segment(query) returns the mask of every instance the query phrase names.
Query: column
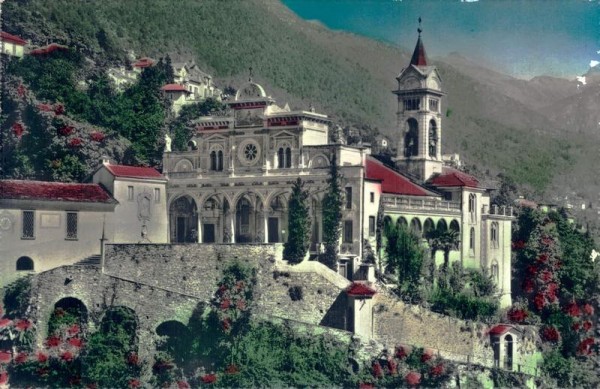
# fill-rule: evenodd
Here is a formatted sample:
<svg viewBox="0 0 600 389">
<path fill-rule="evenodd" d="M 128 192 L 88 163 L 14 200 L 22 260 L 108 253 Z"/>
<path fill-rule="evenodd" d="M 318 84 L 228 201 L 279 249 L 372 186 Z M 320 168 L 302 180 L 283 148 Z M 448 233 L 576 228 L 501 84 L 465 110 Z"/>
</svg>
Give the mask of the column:
<svg viewBox="0 0 600 389">
<path fill-rule="evenodd" d="M 263 241 L 263 243 L 268 243 L 268 237 L 269 233 L 268 228 L 268 213 L 265 209 L 263 212 L 264 234 Z"/>
<path fill-rule="evenodd" d="M 197 222 L 198 240 L 197 238 L 198 243 L 203 243 L 203 224 L 202 220 L 203 218 L 201 213 L 198 213 Z"/>
</svg>

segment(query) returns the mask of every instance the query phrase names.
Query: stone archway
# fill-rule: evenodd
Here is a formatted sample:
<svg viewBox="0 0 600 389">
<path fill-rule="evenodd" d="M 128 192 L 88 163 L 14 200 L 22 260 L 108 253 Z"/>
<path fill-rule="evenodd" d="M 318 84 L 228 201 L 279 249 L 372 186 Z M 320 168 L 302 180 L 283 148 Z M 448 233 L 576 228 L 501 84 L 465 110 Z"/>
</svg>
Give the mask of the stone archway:
<svg viewBox="0 0 600 389">
<path fill-rule="evenodd" d="M 235 209 L 235 242 L 239 243 L 264 242 L 264 207 L 261 199 L 257 194 L 250 192 L 242 194 L 237 201 Z"/>
<path fill-rule="evenodd" d="M 269 203 L 267 224 L 268 236 L 268 242 L 271 243 L 283 242 L 287 241 L 288 215 L 288 200 L 285 193 L 280 193 L 273 197 L 272 197 Z"/>
<path fill-rule="evenodd" d="M 87 328 L 88 318 L 88 310 L 85 304 L 79 299 L 72 297 L 66 297 L 57 301 L 54 305 L 54 309 L 50 315 L 48 322 L 48 335 L 53 335 L 63 327 L 63 326 L 78 325 L 81 332 L 84 333 Z"/>
<path fill-rule="evenodd" d="M 183 195 L 172 201 L 169 210 L 170 231 L 171 243 L 189 243 L 198 242 L 198 212 L 195 200 L 190 195 Z"/>
<path fill-rule="evenodd" d="M 225 217 L 229 208 L 222 196 L 215 194 L 205 199 L 200 210 L 201 224 L 200 241 L 203 243 L 210 243 L 225 242 L 224 237 L 225 228 L 227 227 Z"/>
<path fill-rule="evenodd" d="M 175 361 L 178 366 L 183 367 L 183 363 L 189 359 L 190 355 L 190 347 L 192 339 L 192 335 L 187 326 L 178 321 L 170 320 L 162 323 L 154 330 L 159 337 L 156 347 L 157 351 L 162 351 L 168 353 Z"/>
</svg>

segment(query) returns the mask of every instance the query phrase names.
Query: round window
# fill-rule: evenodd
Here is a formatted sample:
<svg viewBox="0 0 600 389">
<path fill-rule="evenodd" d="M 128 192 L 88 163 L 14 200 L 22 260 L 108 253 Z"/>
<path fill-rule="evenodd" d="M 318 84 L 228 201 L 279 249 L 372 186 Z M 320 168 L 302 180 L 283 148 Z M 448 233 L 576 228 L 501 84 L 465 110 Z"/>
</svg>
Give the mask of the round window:
<svg viewBox="0 0 600 389">
<path fill-rule="evenodd" d="M 242 164 L 247 166 L 251 166 L 257 163 L 260 158 L 260 146 L 256 141 L 252 140 L 244 140 L 240 145 L 238 151 L 238 158 Z"/>
</svg>

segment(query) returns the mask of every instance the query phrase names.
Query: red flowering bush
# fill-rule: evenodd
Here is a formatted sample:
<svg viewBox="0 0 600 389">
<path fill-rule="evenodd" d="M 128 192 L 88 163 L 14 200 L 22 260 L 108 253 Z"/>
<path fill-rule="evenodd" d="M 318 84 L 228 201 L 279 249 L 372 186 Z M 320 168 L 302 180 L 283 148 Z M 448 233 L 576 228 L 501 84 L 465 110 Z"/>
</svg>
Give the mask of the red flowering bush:
<svg viewBox="0 0 600 389">
<path fill-rule="evenodd" d="M 398 373 L 398 363 L 392 358 L 388 358 L 387 364 L 388 374 L 393 375 L 397 375 Z"/>
<path fill-rule="evenodd" d="M 0 364 L 9 364 L 12 359 L 12 355 L 10 351 L 4 350 L 2 351 L 0 351 Z"/>
<path fill-rule="evenodd" d="M 80 147 L 82 146 L 83 142 L 80 138 L 73 138 L 68 142 L 68 146 L 73 148 Z"/>
<path fill-rule="evenodd" d="M 25 331 L 29 330 L 32 326 L 32 324 L 29 320 L 25 319 L 20 319 L 22 320 L 18 320 L 15 324 L 15 329 L 19 331 Z"/>
<path fill-rule="evenodd" d="M 17 93 L 20 98 L 24 98 L 27 93 L 27 90 L 23 84 L 19 84 L 19 86 L 17 88 Z"/>
<path fill-rule="evenodd" d="M 139 364 L 139 358 L 137 354 L 138 353 L 132 352 L 128 353 L 127 362 L 130 366 L 131 365 L 135 366 Z"/>
<path fill-rule="evenodd" d="M 431 375 L 435 377 L 442 375 L 444 372 L 444 365 L 441 363 L 431 367 L 430 372 Z"/>
<path fill-rule="evenodd" d="M 577 350 L 578 354 L 583 355 L 590 355 L 592 352 L 592 347 L 595 343 L 595 339 L 593 337 L 589 337 L 584 339 L 578 344 Z"/>
<path fill-rule="evenodd" d="M 15 122 L 12 126 L 12 131 L 15 136 L 19 138 L 23 135 L 25 129 L 24 125 L 20 122 Z"/>
<path fill-rule="evenodd" d="M 408 386 L 415 387 L 419 385 L 421 381 L 421 374 L 417 373 L 418 372 L 411 371 L 405 376 L 405 380 Z"/>
<path fill-rule="evenodd" d="M 524 247 L 525 249 L 525 243 L 523 240 L 519 240 L 517 241 L 512 243 L 512 246 L 513 250 L 522 250 Z"/>
<path fill-rule="evenodd" d="M 409 353 L 407 349 L 403 346 L 396 346 L 395 353 L 395 357 L 401 360 L 407 357 Z"/>
<path fill-rule="evenodd" d="M 62 136 L 67 136 L 73 133 L 75 129 L 73 126 L 65 125 L 64 125 L 57 130 L 58 134 Z"/>
<path fill-rule="evenodd" d="M 582 329 L 586 332 L 591 330 L 592 328 L 592 322 L 588 320 L 585 320 L 582 325 Z"/>
<path fill-rule="evenodd" d="M 141 387 L 141 382 L 137 379 L 130 379 L 128 383 L 130 389 L 131 387 L 132 389 Z"/>
<path fill-rule="evenodd" d="M 546 326 L 541 330 L 541 335 L 543 340 L 548 342 L 555 343 L 559 341 L 560 339 L 560 334 L 557 329 L 553 326 Z"/>
<path fill-rule="evenodd" d="M 43 112 L 53 112 L 54 110 L 54 108 L 49 104 L 41 103 L 37 105 L 38 110 L 39 110 Z"/>
<path fill-rule="evenodd" d="M 421 362 L 425 363 L 428 362 L 433 359 L 433 352 L 434 351 L 426 349 L 421 356 Z"/>
<path fill-rule="evenodd" d="M 188 382 L 184 381 L 177 381 L 177 385 L 178 389 L 190 389 L 190 386 Z"/>
<path fill-rule="evenodd" d="M 65 112 L 65 108 L 63 104 L 62 104 L 59 103 L 54 106 L 54 111 L 55 115 L 63 115 Z"/>
<path fill-rule="evenodd" d="M 574 302 L 570 302 L 565 308 L 565 313 L 570 316 L 574 317 L 578 317 L 582 314 L 581 313 L 579 306 Z"/>
<path fill-rule="evenodd" d="M 525 309 L 518 307 L 512 307 L 507 313 L 507 317 L 511 322 L 518 323 L 522 323 L 526 320 L 529 315 L 529 314 Z"/>
<path fill-rule="evenodd" d="M 105 138 L 105 134 L 101 132 L 96 131 L 91 133 L 90 136 L 91 139 L 96 142 L 102 142 Z"/>
<path fill-rule="evenodd" d="M 212 384 L 216 382 L 217 382 L 217 378 L 216 374 L 207 374 L 201 377 L 201 379 L 202 383 L 207 384 Z"/>
<path fill-rule="evenodd" d="M 372 364 L 372 374 L 374 378 L 379 378 L 383 377 L 383 370 L 379 362 L 378 361 L 374 361 Z"/>
<path fill-rule="evenodd" d="M 594 309 L 592 305 L 588 303 L 586 303 L 583 307 L 583 311 L 585 314 L 590 316 L 594 314 Z"/>
</svg>

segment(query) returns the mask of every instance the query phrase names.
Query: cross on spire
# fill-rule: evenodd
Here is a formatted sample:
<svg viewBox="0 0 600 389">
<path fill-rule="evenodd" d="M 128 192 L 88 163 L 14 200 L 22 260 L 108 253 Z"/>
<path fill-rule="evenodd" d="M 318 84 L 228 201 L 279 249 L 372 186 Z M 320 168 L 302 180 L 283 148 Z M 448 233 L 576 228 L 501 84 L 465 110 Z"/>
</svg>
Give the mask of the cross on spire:
<svg viewBox="0 0 600 389">
<path fill-rule="evenodd" d="M 419 26 L 417 30 L 418 32 L 418 38 L 417 43 L 412 56 L 410 64 L 417 66 L 427 66 L 427 58 L 424 46 L 421 39 L 422 28 L 421 27 L 422 19 L 420 16 L 418 19 Z"/>
</svg>

